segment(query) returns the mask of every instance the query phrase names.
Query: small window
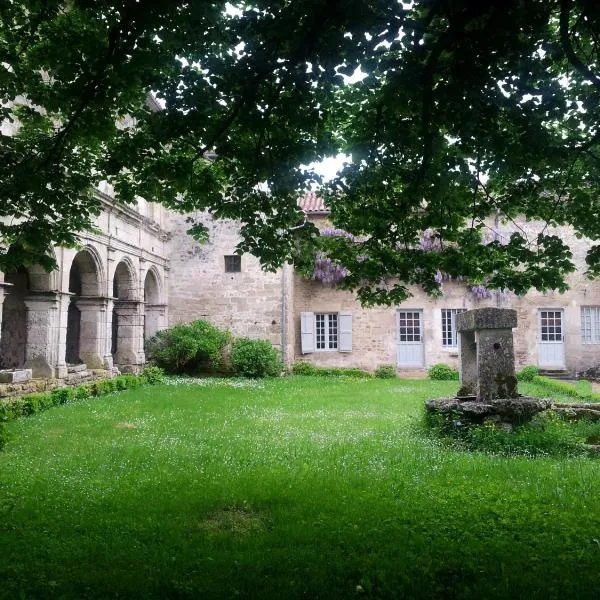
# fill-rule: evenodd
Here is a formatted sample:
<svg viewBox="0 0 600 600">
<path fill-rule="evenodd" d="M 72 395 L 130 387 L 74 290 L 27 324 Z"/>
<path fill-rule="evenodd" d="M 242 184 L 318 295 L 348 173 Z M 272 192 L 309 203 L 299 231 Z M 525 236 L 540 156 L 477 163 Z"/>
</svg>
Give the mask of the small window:
<svg viewBox="0 0 600 600">
<path fill-rule="evenodd" d="M 442 327 L 442 346 L 446 348 L 456 348 L 458 344 L 457 343 L 456 318 L 457 315 L 465 311 L 467 309 L 441 309 Z"/>
<path fill-rule="evenodd" d="M 540 313 L 541 329 L 541 342 L 562 342 L 563 338 L 562 323 L 562 311 L 546 310 L 542 310 Z"/>
<path fill-rule="evenodd" d="M 315 328 L 316 350 L 334 350 L 338 349 L 338 314 L 317 314 L 315 316 Z"/>
<path fill-rule="evenodd" d="M 600 307 L 596 306 L 585 306 L 581 308 L 581 322 L 582 342 L 585 344 L 600 344 Z"/>
<path fill-rule="evenodd" d="M 224 255 L 225 263 L 225 272 L 230 273 L 237 272 L 241 272 L 241 255 Z"/>
</svg>

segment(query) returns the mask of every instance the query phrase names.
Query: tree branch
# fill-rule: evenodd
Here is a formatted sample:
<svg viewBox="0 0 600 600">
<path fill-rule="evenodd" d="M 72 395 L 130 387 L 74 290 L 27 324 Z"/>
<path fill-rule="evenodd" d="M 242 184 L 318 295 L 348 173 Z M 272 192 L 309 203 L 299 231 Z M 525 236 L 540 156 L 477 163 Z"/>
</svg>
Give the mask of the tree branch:
<svg viewBox="0 0 600 600">
<path fill-rule="evenodd" d="M 561 45 L 570 64 L 586 79 L 590 80 L 595 87 L 600 91 L 600 79 L 593 73 L 589 67 L 582 62 L 576 54 L 570 40 L 569 23 L 572 4 L 572 0 L 560 0 L 560 37 Z"/>
</svg>

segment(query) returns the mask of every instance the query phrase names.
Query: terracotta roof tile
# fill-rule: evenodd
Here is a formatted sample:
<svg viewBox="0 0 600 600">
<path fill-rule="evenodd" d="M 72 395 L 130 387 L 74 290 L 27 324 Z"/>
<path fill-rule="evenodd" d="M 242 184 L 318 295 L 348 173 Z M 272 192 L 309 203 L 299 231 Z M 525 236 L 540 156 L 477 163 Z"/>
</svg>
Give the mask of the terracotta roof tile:
<svg viewBox="0 0 600 600">
<path fill-rule="evenodd" d="M 307 214 L 329 214 L 329 209 L 325 205 L 323 199 L 319 197 L 313 192 L 307 192 L 303 197 L 299 199 L 298 204 L 301 209 Z"/>
</svg>

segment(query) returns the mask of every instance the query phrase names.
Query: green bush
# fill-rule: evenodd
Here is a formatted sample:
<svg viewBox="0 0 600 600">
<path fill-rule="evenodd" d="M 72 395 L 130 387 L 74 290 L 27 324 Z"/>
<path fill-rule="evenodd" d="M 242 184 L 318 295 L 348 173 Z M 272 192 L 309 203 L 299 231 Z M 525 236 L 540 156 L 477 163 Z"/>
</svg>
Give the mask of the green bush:
<svg viewBox="0 0 600 600">
<path fill-rule="evenodd" d="M 18 399 L 21 403 L 21 414 L 24 416 L 32 415 L 50 408 L 56 403 L 50 392 L 45 394 L 31 394 Z"/>
<path fill-rule="evenodd" d="M 387 379 L 393 379 L 397 377 L 396 368 L 392 365 L 381 365 L 376 368 L 374 375 L 376 378 Z"/>
<path fill-rule="evenodd" d="M 534 365 L 528 365 L 516 373 L 517 379 L 520 381 L 532 381 L 535 376 L 539 375 L 539 368 Z"/>
<path fill-rule="evenodd" d="M 141 375 L 146 379 L 148 384 L 152 385 L 161 384 L 164 380 L 164 370 L 159 367 L 155 366 L 147 366 L 142 370 Z"/>
<path fill-rule="evenodd" d="M 593 423 L 587 420 L 571 421 L 564 420 L 553 411 L 545 411 L 533 417 L 530 422 L 511 428 L 501 424 L 489 423 L 481 425 L 470 424 L 454 419 L 449 415 L 426 413 L 425 422 L 427 428 L 459 449 L 505 455 L 545 456 L 550 455 L 581 455 L 589 452 L 586 444 L 590 438 L 597 438 L 600 434 L 600 423 Z"/>
<path fill-rule="evenodd" d="M 245 338 L 236 338 L 233 342 L 231 352 L 231 360 L 234 371 L 234 373 L 245 377 L 253 377 L 276 376 L 282 371 L 282 365 L 279 354 L 268 340 L 257 340 Z"/>
<path fill-rule="evenodd" d="M 583 400 L 587 401 L 596 402 L 600 401 L 600 395 L 591 391 L 591 384 L 588 385 L 579 383 L 577 385 L 573 385 L 567 382 L 537 375 L 539 376 L 534 376 L 532 382 L 545 389 L 549 392 L 555 392 Z"/>
<path fill-rule="evenodd" d="M 215 371 L 221 365 L 223 349 L 232 337 L 228 331 L 222 331 L 205 320 L 197 320 L 188 324 L 176 326 L 172 328 L 160 331 L 146 341 L 145 347 L 147 356 L 151 361 L 169 373 L 195 373 L 202 370 Z"/>
<path fill-rule="evenodd" d="M 373 376 L 370 372 L 357 368 L 320 368 L 316 367 L 311 363 L 304 361 L 296 361 L 292 366 L 292 373 L 296 375 L 306 375 L 322 377 L 344 377 L 369 378 Z"/>
<path fill-rule="evenodd" d="M 16 419 L 23 415 L 22 400 L 17 398 L 12 398 L 8 400 L 0 401 L 0 421 L 8 421 Z"/>
<path fill-rule="evenodd" d="M 459 380 L 459 372 L 455 369 L 444 363 L 438 363 L 429 368 L 428 373 L 429 378 L 433 380 Z"/>
<path fill-rule="evenodd" d="M 292 373 L 296 375 L 315 375 L 317 369 L 312 363 L 304 361 L 295 361 L 292 366 Z"/>
<path fill-rule="evenodd" d="M 114 378 L 114 380 L 115 386 L 117 391 L 122 391 L 127 389 L 128 387 L 128 382 L 125 376 L 126 375 L 119 375 Z"/>
<path fill-rule="evenodd" d="M 84 384 L 79 386 L 75 389 L 75 396 L 77 400 L 83 400 L 88 399 L 92 395 L 90 390 L 90 386 L 88 384 Z"/>
<path fill-rule="evenodd" d="M 319 368 L 315 370 L 315 375 L 323 377 L 343 377 L 366 378 L 370 378 L 374 376 L 370 372 L 358 368 Z"/>
<path fill-rule="evenodd" d="M 55 405 L 60 404 L 64 404 L 71 401 L 75 398 L 75 393 L 73 389 L 68 387 L 61 388 L 57 388 L 53 389 L 50 393 Z"/>
</svg>

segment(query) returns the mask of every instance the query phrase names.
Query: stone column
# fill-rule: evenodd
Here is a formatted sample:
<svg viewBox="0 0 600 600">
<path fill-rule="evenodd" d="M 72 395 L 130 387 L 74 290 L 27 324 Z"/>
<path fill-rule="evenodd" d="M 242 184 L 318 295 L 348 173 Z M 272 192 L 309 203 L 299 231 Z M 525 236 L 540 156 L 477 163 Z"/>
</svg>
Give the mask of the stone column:
<svg viewBox="0 0 600 600">
<path fill-rule="evenodd" d="M 60 303 L 60 295 L 54 292 L 42 293 L 24 297 L 24 302 L 27 309 L 26 325 L 27 329 L 26 354 L 25 368 L 32 369 L 33 377 L 40 377 L 53 378 L 64 375 L 58 369 L 59 358 L 58 353 L 58 322 Z"/>
<path fill-rule="evenodd" d="M 80 358 L 86 364 L 89 369 L 105 369 L 106 327 L 106 315 L 109 299 L 104 297 L 81 297 L 75 301 L 81 315 L 80 324 L 79 351 Z"/>
<path fill-rule="evenodd" d="M 475 395 L 480 402 L 500 398 L 512 398 L 517 396 L 517 384 L 514 365 L 514 353 L 512 329 L 517 325 L 516 311 L 512 309 L 482 308 L 465 312 L 457 315 L 457 330 L 460 334 L 461 356 L 460 354 L 462 386 L 459 395 Z"/>
<path fill-rule="evenodd" d="M 13 287 L 13 284 L 1 282 L 0 285 L 0 337 L 2 330 L 2 317 L 4 300 L 6 296 L 10 291 L 10 288 Z"/>
<path fill-rule="evenodd" d="M 164 329 L 166 326 L 166 304 L 145 304 L 144 309 L 144 338 L 146 339 L 150 337 L 160 330 Z"/>
<path fill-rule="evenodd" d="M 117 340 L 117 350 L 114 358 L 114 362 L 122 372 L 138 372 L 145 361 L 143 346 L 143 318 L 142 303 L 138 301 L 120 300 L 114 300 L 114 311 L 118 319 Z"/>
</svg>

